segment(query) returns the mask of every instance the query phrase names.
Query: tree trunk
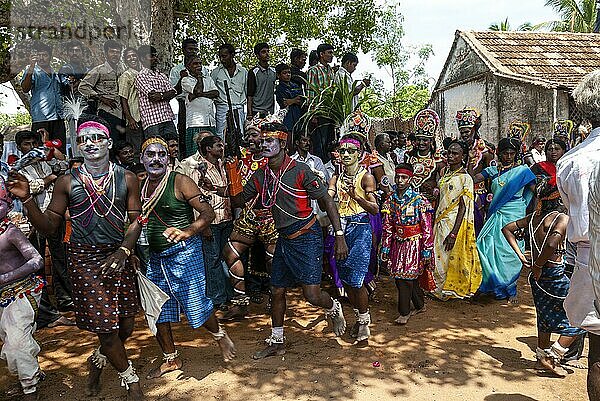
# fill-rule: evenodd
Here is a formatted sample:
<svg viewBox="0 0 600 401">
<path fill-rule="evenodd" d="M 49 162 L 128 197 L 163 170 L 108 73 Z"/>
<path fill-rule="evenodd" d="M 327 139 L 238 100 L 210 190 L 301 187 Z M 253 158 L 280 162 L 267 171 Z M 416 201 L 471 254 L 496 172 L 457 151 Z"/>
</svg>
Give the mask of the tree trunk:
<svg viewBox="0 0 600 401">
<path fill-rule="evenodd" d="M 152 0 L 152 12 L 150 38 L 150 44 L 157 48 L 159 59 L 159 70 L 165 72 L 167 76 L 172 66 L 172 61 L 174 34 L 174 25 L 173 0 Z"/>
</svg>

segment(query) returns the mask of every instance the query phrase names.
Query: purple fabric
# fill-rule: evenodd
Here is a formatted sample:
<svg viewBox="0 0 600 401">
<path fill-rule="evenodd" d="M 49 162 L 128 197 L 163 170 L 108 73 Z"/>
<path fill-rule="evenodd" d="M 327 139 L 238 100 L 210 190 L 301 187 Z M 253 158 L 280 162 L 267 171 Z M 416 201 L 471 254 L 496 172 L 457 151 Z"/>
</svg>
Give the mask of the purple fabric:
<svg viewBox="0 0 600 401">
<path fill-rule="evenodd" d="M 483 193 L 484 194 L 475 194 L 474 221 L 475 235 L 477 237 L 483 226 L 485 222 L 486 211 L 485 209 L 487 201 L 487 194 Z"/>
</svg>

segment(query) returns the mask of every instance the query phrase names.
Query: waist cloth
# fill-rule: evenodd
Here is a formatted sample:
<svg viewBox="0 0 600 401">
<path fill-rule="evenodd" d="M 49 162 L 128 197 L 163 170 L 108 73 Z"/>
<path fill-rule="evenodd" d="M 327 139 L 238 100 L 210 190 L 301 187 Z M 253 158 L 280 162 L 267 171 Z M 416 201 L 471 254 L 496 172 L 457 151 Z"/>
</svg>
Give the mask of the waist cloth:
<svg viewBox="0 0 600 401">
<path fill-rule="evenodd" d="M 38 276 L 34 273 L 26 277 L 0 287 L 0 307 L 5 308 L 18 298 L 28 297 L 32 293 L 39 293 L 46 284 L 42 277 Z"/>
<path fill-rule="evenodd" d="M 319 285 L 321 280 L 323 249 L 323 239 L 321 227 L 316 219 L 311 215 L 305 219 L 300 220 L 289 226 L 279 229 L 279 237 L 276 244 L 272 264 L 271 284 L 275 287 L 282 288 L 287 288 L 299 285 Z M 287 237 L 296 233 L 301 230 L 306 230 L 300 235 L 291 239 Z M 311 220 L 313 220 L 311 227 L 306 227 Z"/>
<path fill-rule="evenodd" d="M 537 327 L 540 332 L 551 333 L 555 333 L 568 336 L 575 336 L 583 334 L 585 331 L 570 325 L 563 304 L 569 290 L 570 280 L 566 275 L 564 269 L 564 264 L 551 266 L 544 266 L 540 277 L 537 281 L 533 278 L 533 274 L 529 274 L 528 280 L 531 286 L 537 317 Z"/>
<path fill-rule="evenodd" d="M 107 333 L 119 329 L 119 318 L 135 316 L 139 309 L 139 302 L 135 278 L 135 273 L 130 263 L 126 262 L 124 270 L 119 275 L 111 276 L 105 276 L 101 274 L 101 267 L 105 260 L 120 247 L 120 243 L 92 245 L 76 243 L 69 243 L 67 255 L 69 263 L 69 271 L 72 284 L 74 309 L 77 327 L 83 330 L 99 333 Z"/>
<path fill-rule="evenodd" d="M 192 328 L 199 328 L 207 321 L 212 314 L 214 308 L 212 300 L 206 296 L 206 277 L 203 254 L 202 241 L 200 236 L 193 236 L 176 244 L 159 253 L 151 252 L 147 273 L 147 277 L 171 298 L 163 306 L 156 324 L 170 322 L 179 322 L 181 313 L 183 312 Z"/>
</svg>

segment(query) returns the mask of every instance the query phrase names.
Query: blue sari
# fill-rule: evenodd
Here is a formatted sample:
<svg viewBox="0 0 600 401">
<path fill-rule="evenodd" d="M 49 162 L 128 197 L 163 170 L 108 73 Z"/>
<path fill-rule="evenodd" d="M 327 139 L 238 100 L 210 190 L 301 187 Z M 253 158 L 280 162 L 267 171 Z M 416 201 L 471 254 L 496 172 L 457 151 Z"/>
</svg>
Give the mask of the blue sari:
<svg viewBox="0 0 600 401">
<path fill-rule="evenodd" d="M 488 209 L 487 220 L 477 238 L 477 248 L 481 262 L 483 279 L 479 291 L 483 293 L 493 293 L 497 299 L 503 299 L 515 297 L 517 292 L 516 283 L 521 271 L 522 264 L 502 233 L 502 228 L 509 223 L 524 217 L 526 213 L 526 209 L 533 196 L 527 185 L 537 178 L 527 166 L 518 166 L 500 173 L 495 165 L 482 170 L 484 177 L 492 179 L 491 189 L 493 194 L 493 199 Z M 519 247 L 524 250 L 524 241 L 519 241 Z"/>
</svg>

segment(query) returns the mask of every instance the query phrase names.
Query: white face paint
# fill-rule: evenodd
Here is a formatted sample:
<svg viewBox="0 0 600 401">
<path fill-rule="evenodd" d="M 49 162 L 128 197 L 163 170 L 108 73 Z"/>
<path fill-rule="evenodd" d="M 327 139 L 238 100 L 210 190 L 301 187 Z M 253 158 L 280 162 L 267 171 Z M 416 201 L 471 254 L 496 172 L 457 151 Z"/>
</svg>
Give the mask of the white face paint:
<svg viewBox="0 0 600 401">
<path fill-rule="evenodd" d="M 345 143 L 340 146 L 338 151 L 341 161 L 344 166 L 351 166 L 358 163 L 360 154 L 360 149 L 354 145 L 349 143 Z"/>
<path fill-rule="evenodd" d="M 276 138 L 267 137 L 261 139 L 261 147 L 262 151 L 261 156 L 265 157 L 270 158 L 274 157 L 280 153 L 281 149 L 281 145 L 280 140 Z"/>
<path fill-rule="evenodd" d="M 112 140 L 102 130 L 92 127 L 85 128 L 80 131 L 77 136 L 77 145 L 83 156 L 86 161 L 100 160 L 108 156 L 109 152 L 112 147 Z"/>
<path fill-rule="evenodd" d="M 147 172 L 149 177 L 154 178 L 162 177 L 167 171 L 169 156 L 167 149 L 161 144 L 157 143 L 153 143 L 146 148 L 140 158 Z"/>
</svg>

